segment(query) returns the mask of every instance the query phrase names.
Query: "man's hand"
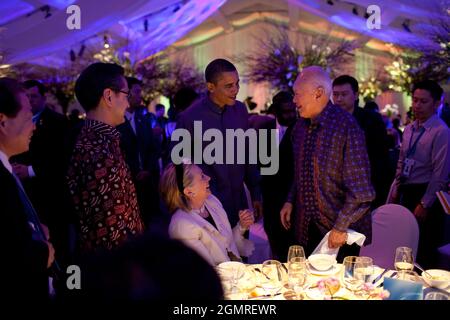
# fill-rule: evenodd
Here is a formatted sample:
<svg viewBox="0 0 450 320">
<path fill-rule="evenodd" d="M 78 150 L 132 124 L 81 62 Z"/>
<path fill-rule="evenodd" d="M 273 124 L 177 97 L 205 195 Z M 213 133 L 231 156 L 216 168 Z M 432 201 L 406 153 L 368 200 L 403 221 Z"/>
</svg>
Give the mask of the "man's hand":
<svg viewBox="0 0 450 320">
<path fill-rule="evenodd" d="M 21 180 L 23 180 L 29 178 L 28 170 L 28 166 L 20 164 L 14 163 L 16 164 L 12 164 L 13 171 L 17 177 Z"/>
<path fill-rule="evenodd" d="M 254 220 L 257 221 L 262 217 L 263 210 L 262 207 L 262 203 L 259 201 L 253 201 L 254 216 Z"/>
<path fill-rule="evenodd" d="M 252 214 L 251 210 L 246 209 L 244 210 L 240 210 L 239 213 L 239 223 L 242 229 L 244 230 L 248 230 L 249 228 L 254 222 L 255 221 L 253 213 Z"/>
<path fill-rule="evenodd" d="M 53 245 L 52 246 L 51 242 L 46 241 L 46 243 L 48 247 L 48 255 L 47 268 L 51 268 L 50 267 L 53 263 L 55 259 L 55 251 Z"/>
<path fill-rule="evenodd" d="M 414 215 L 419 222 L 423 222 L 426 218 L 428 214 L 428 209 L 425 208 L 421 205 L 423 204 L 418 204 L 415 209 L 414 211 Z"/>
<path fill-rule="evenodd" d="M 280 216 L 281 222 L 284 228 L 287 230 L 291 227 L 291 223 L 290 223 L 293 206 L 291 203 L 287 202 L 286 202 L 280 212 Z"/>
<path fill-rule="evenodd" d="M 339 248 L 346 243 L 348 235 L 347 236 L 347 232 L 342 232 L 335 229 L 332 229 L 329 236 L 328 241 L 328 247 L 331 249 Z"/>
</svg>

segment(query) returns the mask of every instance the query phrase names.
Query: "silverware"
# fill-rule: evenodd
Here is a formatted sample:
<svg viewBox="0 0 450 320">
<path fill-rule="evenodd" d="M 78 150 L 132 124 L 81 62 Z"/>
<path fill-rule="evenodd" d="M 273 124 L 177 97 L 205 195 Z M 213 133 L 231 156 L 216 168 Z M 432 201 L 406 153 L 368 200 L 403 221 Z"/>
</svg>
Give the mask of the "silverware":
<svg viewBox="0 0 450 320">
<path fill-rule="evenodd" d="M 397 274 L 396 270 L 395 272 L 394 272 L 390 275 L 388 276 L 392 278 L 396 276 Z M 377 287 L 382 287 L 384 285 L 384 281 L 381 282 L 381 283 L 376 286 Z"/>
<path fill-rule="evenodd" d="M 261 295 L 254 297 L 249 297 L 248 300 L 253 299 L 264 298 L 268 298 L 272 297 L 272 295 L 268 294 L 264 294 L 266 295 Z M 273 296 L 277 296 L 282 294 L 280 291 L 279 293 L 275 293 Z"/>
<path fill-rule="evenodd" d="M 267 275 L 262 272 L 259 268 L 255 267 L 254 266 L 254 270 L 256 270 L 256 271 L 261 273 L 262 274 L 269 280 L 271 280 Z"/>
<path fill-rule="evenodd" d="M 287 273 L 288 273 L 288 269 L 287 268 L 284 264 L 285 263 L 281 263 L 282 266 L 286 272 Z"/>
<path fill-rule="evenodd" d="M 374 284 L 379 281 L 383 277 L 385 273 L 389 271 L 388 269 L 384 269 L 384 271 L 372 281 L 372 284 Z"/>
<path fill-rule="evenodd" d="M 427 276 L 431 279 L 433 279 L 432 275 L 430 274 L 426 271 L 416 262 L 414 262 L 414 266 L 418 268 L 418 269 L 426 274 L 427 274 Z"/>
</svg>

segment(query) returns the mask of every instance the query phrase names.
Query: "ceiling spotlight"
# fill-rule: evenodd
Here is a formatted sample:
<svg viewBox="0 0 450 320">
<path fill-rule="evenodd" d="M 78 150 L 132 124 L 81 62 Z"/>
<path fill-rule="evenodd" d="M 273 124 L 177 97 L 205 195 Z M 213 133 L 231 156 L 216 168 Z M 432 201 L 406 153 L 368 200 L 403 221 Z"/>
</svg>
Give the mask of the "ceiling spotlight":
<svg viewBox="0 0 450 320">
<path fill-rule="evenodd" d="M 50 11 L 50 6 L 48 5 L 46 5 L 42 7 L 39 9 L 43 12 L 45 12 L 45 14 L 44 18 L 46 19 L 50 17 L 51 17 L 52 13 Z"/>
<path fill-rule="evenodd" d="M 146 33 L 148 30 L 148 19 L 145 19 L 144 22 L 144 29 Z"/>
<path fill-rule="evenodd" d="M 328 0 L 327 3 L 329 5 L 334 5 L 334 2 L 332 0 Z"/>
<path fill-rule="evenodd" d="M 72 48 L 70 51 L 70 59 L 73 63 L 76 59 L 75 53 Z"/>
<path fill-rule="evenodd" d="M 356 5 L 354 8 L 353 6 L 352 13 L 355 15 L 359 15 Z"/>
<path fill-rule="evenodd" d="M 104 35 L 104 48 L 107 49 L 111 46 L 110 45 L 108 40 L 108 36 L 106 35 Z"/>
<path fill-rule="evenodd" d="M 403 29 L 408 32 L 410 33 L 412 32 L 410 28 L 410 22 L 409 20 L 405 20 L 402 24 Z"/>
<path fill-rule="evenodd" d="M 80 48 L 78 55 L 80 57 L 82 57 L 84 52 L 86 48 L 86 47 L 83 43 L 82 46 Z"/>
</svg>

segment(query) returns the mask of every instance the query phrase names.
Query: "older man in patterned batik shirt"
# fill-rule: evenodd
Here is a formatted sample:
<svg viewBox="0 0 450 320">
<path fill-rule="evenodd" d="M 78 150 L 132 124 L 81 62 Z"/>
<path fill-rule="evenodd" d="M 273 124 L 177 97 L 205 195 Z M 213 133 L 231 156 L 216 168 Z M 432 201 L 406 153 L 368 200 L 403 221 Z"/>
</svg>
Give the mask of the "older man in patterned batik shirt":
<svg viewBox="0 0 450 320">
<path fill-rule="evenodd" d="M 76 83 L 75 91 L 77 98 L 87 113 L 87 119 L 78 134 L 67 174 L 67 180 L 74 210 L 79 219 L 80 234 L 79 238 L 81 252 L 88 252 L 98 248 L 111 249 L 118 246 L 131 237 L 143 231 L 143 225 L 138 207 L 135 188 L 132 181 L 129 169 L 125 162 L 119 145 L 120 135 L 115 127 L 123 122 L 125 111 L 129 107 L 128 99 L 129 91 L 127 83 L 123 75 L 123 68 L 115 64 L 96 63 L 91 65 L 82 72 Z"/>
<path fill-rule="evenodd" d="M 282 223 L 287 230 L 293 224 L 296 240 L 305 247 L 307 255 L 312 252 L 328 231 L 331 231 L 328 241 L 329 248 L 340 248 L 338 260 L 348 255 L 359 255 L 359 248 L 356 244 L 349 247 L 346 243 L 348 227 L 366 235 L 366 244 L 371 243 L 371 218 L 369 210 L 371 201 L 376 197 L 370 181 L 370 167 L 363 132 L 351 115 L 329 102 L 331 91 L 331 81 L 328 74 L 319 67 L 313 66 L 304 69 L 294 84 L 295 101 L 301 118 L 293 129 L 292 138 L 295 163 L 294 183 L 287 201 L 280 212 Z M 292 207 L 295 206 L 295 212 L 291 220 Z"/>
</svg>

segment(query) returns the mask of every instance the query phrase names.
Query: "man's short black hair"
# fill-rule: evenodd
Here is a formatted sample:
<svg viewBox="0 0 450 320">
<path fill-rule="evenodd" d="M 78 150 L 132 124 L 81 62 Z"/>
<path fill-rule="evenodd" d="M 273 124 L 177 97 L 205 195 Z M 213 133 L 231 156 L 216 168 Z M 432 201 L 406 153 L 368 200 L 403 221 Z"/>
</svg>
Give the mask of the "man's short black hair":
<svg viewBox="0 0 450 320">
<path fill-rule="evenodd" d="M 95 109 L 98 105 L 105 89 L 109 88 L 115 91 L 120 91 L 123 87 L 122 80 L 124 77 L 124 69 L 120 66 L 116 64 L 104 63 L 99 62 L 90 65 L 85 69 L 82 72 L 78 78 L 75 85 L 75 93 L 79 102 L 86 112 Z"/>
<path fill-rule="evenodd" d="M 17 81 L 13 79 L 4 77 L 5 78 L 0 78 L 0 113 L 2 113 L 9 117 L 15 117 L 21 108 L 20 102 L 18 97 L 19 93 L 24 92 L 23 86 Z"/>
<path fill-rule="evenodd" d="M 173 98 L 173 102 L 174 106 L 177 111 L 182 111 L 186 109 L 197 99 L 199 95 L 197 93 L 193 88 L 189 87 L 183 87 L 176 92 Z"/>
<path fill-rule="evenodd" d="M 128 86 L 128 87 L 131 91 L 133 85 L 138 85 L 142 86 L 142 81 L 134 77 L 126 77 L 127 82 Z"/>
<path fill-rule="evenodd" d="M 431 95 L 434 101 L 439 101 L 441 98 L 443 94 L 443 90 L 440 85 L 436 82 L 432 80 L 423 80 L 425 81 L 421 81 L 414 84 L 413 87 L 412 93 L 414 94 L 415 90 L 420 89 L 427 90 Z"/>
<path fill-rule="evenodd" d="M 205 76 L 206 82 L 212 83 L 216 84 L 218 79 L 222 73 L 227 72 L 232 72 L 237 71 L 236 67 L 230 62 L 224 59 L 216 59 L 211 62 L 210 62 L 206 68 L 205 72 Z"/>
<path fill-rule="evenodd" d="M 275 114 L 282 104 L 285 103 L 293 102 L 293 98 L 294 98 L 292 93 L 288 91 L 280 91 L 273 97 L 272 101 L 272 105 L 268 108 L 268 113 L 273 114 Z"/>
<path fill-rule="evenodd" d="M 30 89 L 34 87 L 37 87 L 39 92 L 41 96 L 44 96 L 47 91 L 46 87 L 39 81 L 38 80 L 30 79 L 32 80 L 27 80 L 23 82 L 23 87 L 26 89 Z"/>
<path fill-rule="evenodd" d="M 332 84 L 332 87 L 339 85 L 350 84 L 351 87 L 354 93 L 357 93 L 359 90 L 359 86 L 358 82 L 354 77 L 347 75 L 341 75 L 334 80 Z"/>
</svg>

